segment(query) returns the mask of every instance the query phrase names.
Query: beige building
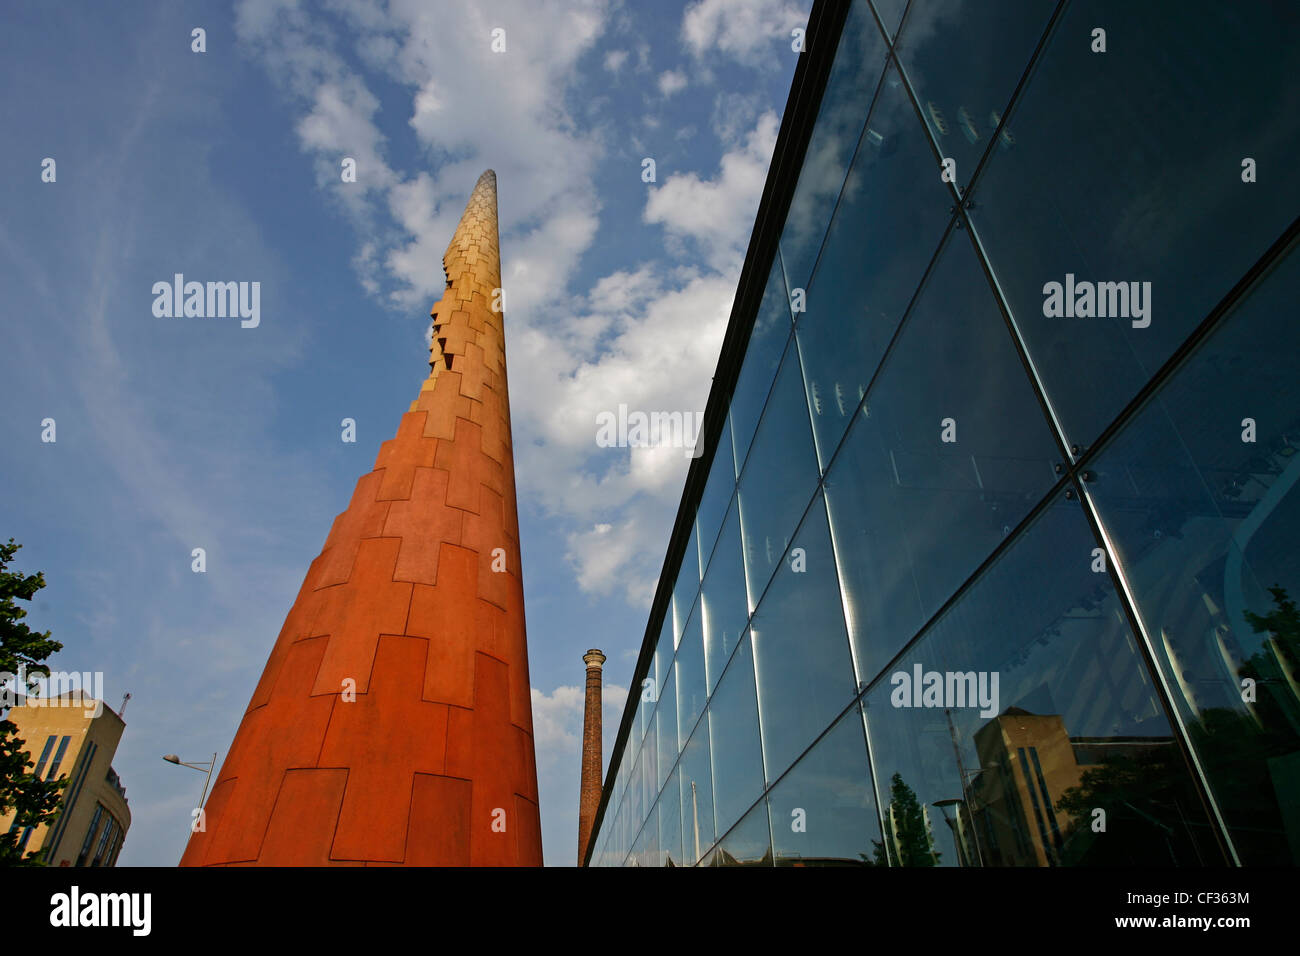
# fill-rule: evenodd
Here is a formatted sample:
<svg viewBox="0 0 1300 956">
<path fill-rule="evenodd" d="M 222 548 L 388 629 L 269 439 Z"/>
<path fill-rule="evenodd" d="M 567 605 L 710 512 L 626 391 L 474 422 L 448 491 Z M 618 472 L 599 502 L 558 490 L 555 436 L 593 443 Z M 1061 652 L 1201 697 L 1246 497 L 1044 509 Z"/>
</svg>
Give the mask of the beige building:
<svg viewBox="0 0 1300 956">
<path fill-rule="evenodd" d="M 43 848 L 45 862 L 52 866 L 114 866 L 131 821 L 125 790 L 111 763 L 125 726 L 123 720 L 102 702 L 75 692 L 51 699 L 28 698 L 25 704 L 13 708 L 5 717 L 16 725 L 35 764 L 34 774 L 41 779 L 68 778 L 61 809 L 52 826 L 27 827 L 18 839 L 24 853 Z M 12 812 L 0 816 L 0 827 L 9 830 L 17 826 Z"/>
</svg>

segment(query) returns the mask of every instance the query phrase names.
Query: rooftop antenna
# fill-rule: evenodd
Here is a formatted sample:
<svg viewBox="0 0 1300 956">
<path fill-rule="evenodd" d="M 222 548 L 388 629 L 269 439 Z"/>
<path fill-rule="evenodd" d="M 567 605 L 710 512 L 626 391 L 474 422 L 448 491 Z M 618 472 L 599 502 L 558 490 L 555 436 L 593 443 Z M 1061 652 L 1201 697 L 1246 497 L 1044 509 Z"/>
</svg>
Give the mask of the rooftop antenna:
<svg viewBox="0 0 1300 956">
<path fill-rule="evenodd" d="M 118 715 L 121 718 L 124 714 L 127 703 L 131 698 L 131 694 L 128 692 L 124 694 L 119 710 Z"/>
</svg>

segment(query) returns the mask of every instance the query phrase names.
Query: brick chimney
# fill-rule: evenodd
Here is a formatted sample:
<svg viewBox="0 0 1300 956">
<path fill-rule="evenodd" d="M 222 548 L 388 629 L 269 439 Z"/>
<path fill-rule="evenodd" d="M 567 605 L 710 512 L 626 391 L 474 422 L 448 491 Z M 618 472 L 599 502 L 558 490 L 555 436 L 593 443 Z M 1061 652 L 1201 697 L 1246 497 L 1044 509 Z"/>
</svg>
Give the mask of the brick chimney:
<svg viewBox="0 0 1300 956">
<path fill-rule="evenodd" d="M 578 865 L 582 866 L 601 796 L 602 746 L 602 666 L 607 657 L 598 649 L 589 649 L 583 657 L 586 668 L 586 683 L 578 836 Z"/>
</svg>

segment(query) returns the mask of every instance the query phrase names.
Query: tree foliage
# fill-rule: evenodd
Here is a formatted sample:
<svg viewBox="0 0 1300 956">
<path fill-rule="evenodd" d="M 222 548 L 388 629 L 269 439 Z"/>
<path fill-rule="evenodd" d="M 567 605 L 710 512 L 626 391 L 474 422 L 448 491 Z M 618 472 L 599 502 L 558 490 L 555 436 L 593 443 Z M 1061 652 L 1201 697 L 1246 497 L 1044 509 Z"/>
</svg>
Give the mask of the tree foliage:
<svg viewBox="0 0 1300 956">
<path fill-rule="evenodd" d="M 17 735 L 18 727 L 4 718 L 0 723 L 0 815 L 15 811 L 14 825 L 0 833 L 0 865 L 39 865 L 38 853 L 30 852 L 24 857 L 18 850 L 25 827 L 52 823 L 58 812 L 65 780 L 41 781 L 32 773 L 34 762 L 25 741 Z M 23 621 L 27 613 L 16 601 L 29 601 L 46 584 L 41 573 L 26 575 L 8 570 L 8 565 L 21 546 L 10 538 L 7 544 L 0 545 L 0 676 L 0 680 L 12 679 L 16 693 L 26 695 L 31 689 L 30 681 L 37 676 L 48 676 L 50 670 L 41 662 L 62 648 L 62 644 L 51 639 L 50 632 L 35 632 Z M 20 671 L 24 675 L 22 686 L 18 684 Z"/>
</svg>

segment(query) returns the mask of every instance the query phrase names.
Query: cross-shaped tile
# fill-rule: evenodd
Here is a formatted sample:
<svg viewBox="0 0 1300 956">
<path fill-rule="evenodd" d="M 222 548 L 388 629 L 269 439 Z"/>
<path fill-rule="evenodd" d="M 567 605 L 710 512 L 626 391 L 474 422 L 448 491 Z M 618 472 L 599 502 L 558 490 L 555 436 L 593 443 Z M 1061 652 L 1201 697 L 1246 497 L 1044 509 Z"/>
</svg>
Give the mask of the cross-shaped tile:
<svg viewBox="0 0 1300 956">
<path fill-rule="evenodd" d="M 421 698 L 428 640 L 387 634 L 379 640 L 368 692 L 358 695 L 354 703 L 338 702 L 321 752 L 320 765 L 348 768 L 349 774 L 331 854 L 335 858 L 403 861 L 414 773 L 444 773 L 447 726 L 447 705 L 425 701 Z"/>
<path fill-rule="evenodd" d="M 475 667 L 475 705 L 473 710 L 450 707 L 448 728 L 447 775 L 474 780 L 470 819 L 471 866 L 518 866 L 516 791 L 532 788 L 525 780 L 528 763 L 524 750 L 525 745 L 531 747 L 531 737 L 511 723 L 508 704 L 509 670 L 507 664 L 478 652 Z M 502 819 L 499 810 L 504 810 L 505 832 L 493 829 L 494 821 Z"/>
<path fill-rule="evenodd" d="M 504 609 L 506 605 L 505 591 L 520 580 L 520 557 L 517 543 L 510 539 L 505 532 L 503 497 L 486 486 L 480 486 L 479 505 L 475 512 L 460 512 L 463 516 L 462 541 L 478 551 L 478 595 Z M 493 570 L 504 565 L 504 571 Z M 501 553 L 494 554 L 499 548 Z"/>
<path fill-rule="evenodd" d="M 472 550 L 443 543 L 439 560 L 439 578 L 436 587 L 416 584 L 405 634 L 429 638 L 430 643 L 427 669 L 424 677 L 423 698 L 466 707 L 472 707 L 474 690 L 474 652 L 483 644 L 478 613 L 476 554 Z"/>
<path fill-rule="evenodd" d="M 437 468 L 416 468 L 409 499 L 393 502 L 384 527 L 384 536 L 401 538 L 401 543 L 394 576 L 396 580 L 422 583 L 431 585 L 437 583 L 439 549 L 442 542 L 459 544 L 461 536 L 461 511 L 446 505 L 448 473 Z"/>
<path fill-rule="evenodd" d="M 366 692 L 379 634 L 404 634 L 413 584 L 393 581 L 393 577 L 400 540 L 393 538 L 375 538 L 362 540 L 351 579 L 347 583 L 330 589 L 313 623 L 312 635 L 329 635 L 329 642 L 313 688 L 312 694 L 339 694 L 343 689 L 343 679 L 353 678 L 358 693 Z"/>
<path fill-rule="evenodd" d="M 376 499 L 384 473 L 372 471 L 358 480 L 348 509 L 336 517 L 322 551 L 324 563 L 314 585 L 316 590 L 348 581 L 361 539 L 380 536 L 390 503 Z"/>
<path fill-rule="evenodd" d="M 404 414 L 396 437 L 383 443 L 375 464 L 375 470 L 383 469 L 383 480 L 377 496 L 379 500 L 405 499 L 410 497 L 415 468 L 432 466 L 435 454 L 436 440 L 424 437 L 426 414 L 423 410 Z"/>
<path fill-rule="evenodd" d="M 311 696 L 311 689 L 324 654 L 326 640 L 312 639 L 292 644 L 268 703 L 245 716 L 221 771 L 221 780 L 234 779 L 234 787 L 218 819 L 208 818 L 207 829 L 212 835 L 204 864 L 257 859 L 261 843 L 286 768 L 315 767 L 335 700 L 334 696 Z"/>
<path fill-rule="evenodd" d="M 499 494 L 503 493 L 502 466 L 481 452 L 481 430 L 479 426 L 465 419 L 457 419 L 455 426 L 455 440 L 450 442 L 440 440 L 434 464 L 450 473 L 447 503 L 453 507 L 475 512 L 479 506 L 478 484 L 486 484 Z"/>
</svg>

